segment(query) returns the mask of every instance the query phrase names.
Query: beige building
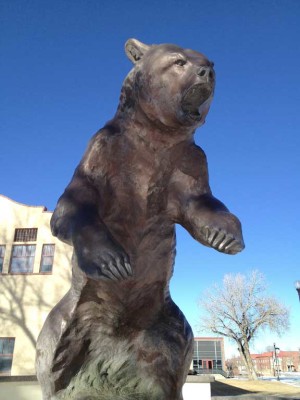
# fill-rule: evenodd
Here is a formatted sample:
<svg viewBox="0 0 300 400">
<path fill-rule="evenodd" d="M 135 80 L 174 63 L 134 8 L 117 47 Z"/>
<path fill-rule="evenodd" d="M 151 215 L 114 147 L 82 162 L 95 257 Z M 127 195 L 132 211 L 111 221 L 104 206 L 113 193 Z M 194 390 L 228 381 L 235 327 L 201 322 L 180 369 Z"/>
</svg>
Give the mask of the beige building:
<svg viewBox="0 0 300 400">
<path fill-rule="evenodd" d="M 52 213 L 42 206 L 30 206 L 18 203 L 0 194 L 0 375 L 35 375 L 35 345 L 38 335 L 49 312 L 68 290 L 70 286 L 72 248 L 51 235 L 49 224 Z"/>
</svg>

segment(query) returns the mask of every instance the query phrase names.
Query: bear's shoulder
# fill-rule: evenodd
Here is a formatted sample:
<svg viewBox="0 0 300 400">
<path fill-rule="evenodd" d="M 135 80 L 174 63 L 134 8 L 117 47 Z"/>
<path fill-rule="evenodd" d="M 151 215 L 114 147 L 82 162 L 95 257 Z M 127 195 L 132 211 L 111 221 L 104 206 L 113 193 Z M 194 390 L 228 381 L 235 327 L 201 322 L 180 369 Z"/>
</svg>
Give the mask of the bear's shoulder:
<svg viewBox="0 0 300 400">
<path fill-rule="evenodd" d="M 122 147 L 122 143 L 121 143 L 123 139 L 121 134 L 117 127 L 111 126 L 105 126 L 93 135 L 89 142 L 86 150 L 80 164 L 86 173 L 96 170 L 103 166 L 107 163 L 113 158 L 117 158 L 119 152 Z"/>
<path fill-rule="evenodd" d="M 195 179 L 199 179 L 200 177 L 208 179 L 207 172 L 207 159 L 205 154 L 203 150 L 198 146 L 194 143 L 185 146 L 179 168 L 181 172 L 194 178 Z"/>
</svg>

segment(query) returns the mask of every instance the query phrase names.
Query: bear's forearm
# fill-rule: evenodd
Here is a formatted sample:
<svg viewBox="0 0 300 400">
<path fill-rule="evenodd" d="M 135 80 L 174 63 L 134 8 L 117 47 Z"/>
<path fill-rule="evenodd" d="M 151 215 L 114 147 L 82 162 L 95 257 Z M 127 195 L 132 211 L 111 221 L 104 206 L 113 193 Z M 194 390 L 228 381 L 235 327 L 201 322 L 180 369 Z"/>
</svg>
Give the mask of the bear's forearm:
<svg viewBox="0 0 300 400">
<path fill-rule="evenodd" d="M 52 233 L 61 240 L 72 245 L 74 234 L 83 227 L 90 226 L 97 226 L 102 224 L 99 215 L 99 209 L 101 202 L 98 192 L 89 183 L 86 177 L 77 170 L 72 180 L 59 200 L 50 222 Z"/>
<path fill-rule="evenodd" d="M 187 214 L 191 213 L 192 215 L 197 211 L 210 213 L 208 212 L 229 212 L 228 208 L 219 200 L 209 193 L 208 193 L 198 196 L 191 196 L 190 200 L 187 202 L 187 206 L 186 208 Z"/>
<path fill-rule="evenodd" d="M 230 212 L 224 204 L 212 196 L 210 195 L 204 195 L 190 200 L 186 205 L 183 214 L 182 225 L 196 240 L 205 245 L 229 254 L 234 254 L 244 248 L 241 226 L 240 222 L 237 217 Z"/>
</svg>

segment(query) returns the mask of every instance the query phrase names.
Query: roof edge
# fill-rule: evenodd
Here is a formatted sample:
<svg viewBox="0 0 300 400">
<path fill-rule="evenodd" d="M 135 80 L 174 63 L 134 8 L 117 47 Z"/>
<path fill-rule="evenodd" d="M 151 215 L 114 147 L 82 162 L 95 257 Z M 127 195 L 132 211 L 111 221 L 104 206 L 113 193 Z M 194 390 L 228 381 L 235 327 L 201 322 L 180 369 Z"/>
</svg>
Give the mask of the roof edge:
<svg viewBox="0 0 300 400">
<path fill-rule="evenodd" d="M 23 203 L 17 201 L 12 199 L 7 196 L 4 195 L 0 193 L 0 197 L 1 197 L 10 201 L 18 205 L 24 206 L 27 207 L 38 208 L 42 208 L 42 211 L 45 212 L 52 212 L 48 210 L 46 206 L 30 205 Z"/>
</svg>

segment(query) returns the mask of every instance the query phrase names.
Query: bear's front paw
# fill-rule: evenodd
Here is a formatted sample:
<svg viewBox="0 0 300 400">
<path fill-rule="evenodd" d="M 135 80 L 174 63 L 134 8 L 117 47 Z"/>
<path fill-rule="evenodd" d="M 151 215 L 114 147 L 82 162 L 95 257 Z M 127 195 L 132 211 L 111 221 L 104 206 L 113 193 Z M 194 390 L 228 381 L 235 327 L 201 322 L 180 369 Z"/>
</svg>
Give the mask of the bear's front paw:
<svg viewBox="0 0 300 400">
<path fill-rule="evenodd" d="M 220 252 L 228 254 L 235 254 L 243 250 L 245 246 L 244 242 L 242 237 L 237 237 L 229 233 L 224 230 L 213 227 L 205 226 L 202 231 L 206 244 L 211 247 Z"/>
<path fill-rule="evenodd" d="M 116 281 L 126 279 L 132 276 L 133 273 L 129 258 L 125 251 L 116 243 L 106 236 L 100 235 L 89 235 L 79 235 L 75 238 L 74 243 L 75 252 L 77 257 L 79 267 L 89 278 L 97 280 L 114 280 Z"/>
<path fill-rule="evenodd" d="M 80 268 L 89 278 L 97 280 L 101 279 L 106 280 L 122 280 L 128 278 L 132 275 L 132 269 L 130 264 L 129 259 L 125 252 L 119 251 L 113 252 L 109 250 L 101 248 L 99 249 L 94 249 L 91 254 L 88 249 L 83 249 L 83 253 L 82 251 L 76 252 L 78 260 L 78 264 Z"/>
</svg>

